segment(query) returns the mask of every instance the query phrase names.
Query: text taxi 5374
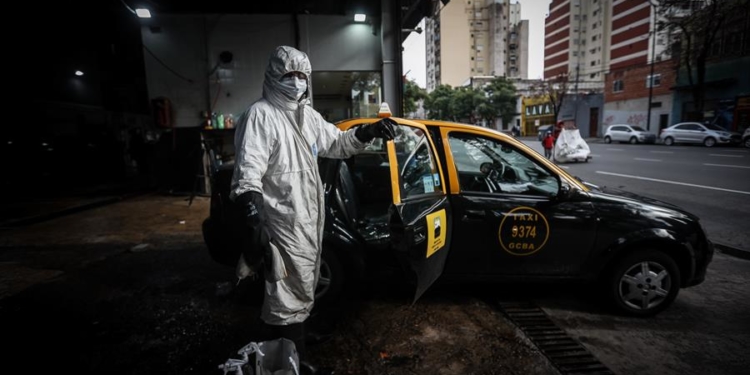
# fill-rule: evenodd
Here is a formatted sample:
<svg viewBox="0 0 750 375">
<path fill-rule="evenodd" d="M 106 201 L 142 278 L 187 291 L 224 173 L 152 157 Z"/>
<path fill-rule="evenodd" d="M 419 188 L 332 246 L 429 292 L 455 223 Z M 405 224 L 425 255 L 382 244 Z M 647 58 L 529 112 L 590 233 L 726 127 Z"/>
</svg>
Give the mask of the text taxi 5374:
<svg viewBox="0 0 750 375">
<path fill-rule="evenodd" d="M 326 187 L 326 222 L 320 291 L 322 299 L 335 297 L 355 277 L 389 259 L 397 259 L 410 266 L 416 278 L 415 300 L 440 277 L 468 281 L 533 281 L 548 280 L 595 281 L 605 286 L 608 299 L 621 311 L 637 315 L 652 315 L 666 308 L 676 297 L 680 289 L 701 283 L 713 254 L 713 246 L 707 238 L 696 217 L 672 205 L 619 191 L 603 190 L 576 179 L 521 142 L 500 132 L 480 127 L 447 122 L 393 118 L 398 124 L 394 141 L 374 140 L 364 152 L 345 160 L 319 159 L 321 177 Z M 225 251 L 213 238 L 224 238 L 215 231 L 227 230 L 228 190 L 229 171 L 216 178 L 223 183 L 213 193 L 211 215 L 204 226 L 207 243 L 215 259 Z M 342 130 L 373 122 L 378 119 L 354 119 L 337 123 Z M 382 257 L 394 251 L 397 257 Z"/>
</svg>

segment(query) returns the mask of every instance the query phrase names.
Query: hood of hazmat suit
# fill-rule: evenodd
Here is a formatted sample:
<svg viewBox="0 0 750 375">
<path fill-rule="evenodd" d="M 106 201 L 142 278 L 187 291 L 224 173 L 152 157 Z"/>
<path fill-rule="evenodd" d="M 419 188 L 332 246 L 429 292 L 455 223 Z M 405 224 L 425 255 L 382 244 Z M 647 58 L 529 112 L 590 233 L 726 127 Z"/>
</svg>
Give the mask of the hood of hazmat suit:
<svg viewBox="0 0 750 375">
<path fill-rule="evenodd" d="M 292 47 L 280 46 L 271 54 L 265 74 L 262 98 L 251 105 L 239 118 L 235 135 L 236 158 L 230 198 L 234 200 L 238 196 L 249 191 L 261 192 L 264 198 L 264 227 L 270 239 L 271 259 L 266 268 L 265 296 L 261 316 L 267 324 L 285 325 L 303 322 L 309 315 L 313 305 L 320 265 L 325 212 L 323 186 L 318 172 L 317 157 L 346 158 L 362 150 L 365 145 L 355 137 L 354 129 L 343 132 L 327 121 L 309 105 L 311 65 L 306 54 Z M 289 72 L 303 73 L 307 81 L 307 91 L 298 99 L 289 92 L 289 85 L 280 81 Z"/>
</svg>

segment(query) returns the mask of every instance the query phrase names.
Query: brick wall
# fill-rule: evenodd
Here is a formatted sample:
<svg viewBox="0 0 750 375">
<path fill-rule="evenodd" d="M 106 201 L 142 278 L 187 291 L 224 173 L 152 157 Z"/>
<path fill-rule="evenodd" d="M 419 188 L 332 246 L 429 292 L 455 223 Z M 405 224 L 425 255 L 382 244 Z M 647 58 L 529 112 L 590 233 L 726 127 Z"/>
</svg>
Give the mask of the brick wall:
<svg viewBox="0 0 750 375">
<path fill-rule="evenodd" d="M 606 74 L 605 79 L 605 102 L 621 101 L 626 100 L 641 98 L 649 96 L 649 89 L 647 86 L 647 78 L 651 73 L 651 68 L 649 64 L 643 64 L 645 65 L 613 71 Z M 671 94 L 670 87 L 674 86 L 676 77 L 675 64 L 674 60 L 668 60 L 654 63 L 654 74 L 661 74 L 661 83 L 653 88 L 653 96 Z M 619 92 L 613 92 L 614 83 L 617 79 L 623 81 L 623 89 Z"/>
</svg>

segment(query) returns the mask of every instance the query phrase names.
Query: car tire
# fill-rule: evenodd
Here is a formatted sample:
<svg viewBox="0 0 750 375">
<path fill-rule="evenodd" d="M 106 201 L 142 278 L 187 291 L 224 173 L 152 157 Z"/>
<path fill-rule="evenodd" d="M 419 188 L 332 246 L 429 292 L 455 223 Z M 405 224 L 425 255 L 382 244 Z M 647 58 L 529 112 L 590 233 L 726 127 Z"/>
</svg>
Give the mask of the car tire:
<svg viewBox="0 0 750 375">
<path fill-rule="evenodd" d="M 713 147 L 716 143 L 716 139 L 712 137 L 707 137 L 709 138 L 704 139 L 703 143 L 705 147 Z"/>
<path fill-rule="evenodd" d="M 672 146 L 674 143 L 674 139 L 671 137 L 666 137 L 664 140 L 664 144 L 667 146 Z"/>
<path fill-rule="evenodd" d="M 316 305 L 320 305 L 324 306 L 334 304 L 340 300 L 344 288 L 346 275 L 342 263 L 334 248 L 330 247 L 324 247 L 321 257 L 321 261 L 319 278 L 315 293 L 315 297 Z"/>
<path fill-rule="evenodd" d="M 743 140 L 744 147 L 749 148 L 750 148 L 750 137 L 748 137 Z"/>
<path fill-rule="evenodd" d="M 678 295 L 681 283 L 681 277 L 679 269 L 673 258 L 661 251 L 650 249 L 642 249 L 629 254 L 620 259 L 611 270 L 606 283 L 608 299 L 619 312 L 635 316 L 652 316 L 667 308 Z"/>
<path fill-rule="evenodd" d="M 635 137 L 631 137 L 629 141 L 630 144 L 637 144 L 638 142 L 637 138 Z"/>
<path fill-rule="evenodd" d="M 604 141 L 605 143 L 610 144 L 612 142 L 611 137 L 607 136 L 605 136 Z"/>
</svg>

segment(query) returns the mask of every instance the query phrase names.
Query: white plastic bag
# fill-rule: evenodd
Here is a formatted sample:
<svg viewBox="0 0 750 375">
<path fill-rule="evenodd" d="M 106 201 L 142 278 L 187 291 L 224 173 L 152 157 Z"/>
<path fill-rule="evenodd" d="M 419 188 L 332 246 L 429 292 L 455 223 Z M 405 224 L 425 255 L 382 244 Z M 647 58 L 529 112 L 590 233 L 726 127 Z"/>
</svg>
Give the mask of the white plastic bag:
<svg viewBox="0 0 750 375">
<path fill-rule="evenodd" d="M 280 338 L 275 340 L 266 341 L 258 343 L 254 342 L 250 342 L 237 352 L 243 357 L 240 359 L 229 358 L 225 363 L 218 366 L 225 374 L 242 375 L 299 375 L 299 360 L 295 345 L 293 341 L 284 338 Z"/>
<path fill-rule="evenodd" d="M 590 149 L 588 145 L 582 138 L 578 129 L 562 129 L 558 136 L 554 149 L 553 155 L 555 161 L 560 162 L 587 161 L 590 157 Z"/>
</svg>

